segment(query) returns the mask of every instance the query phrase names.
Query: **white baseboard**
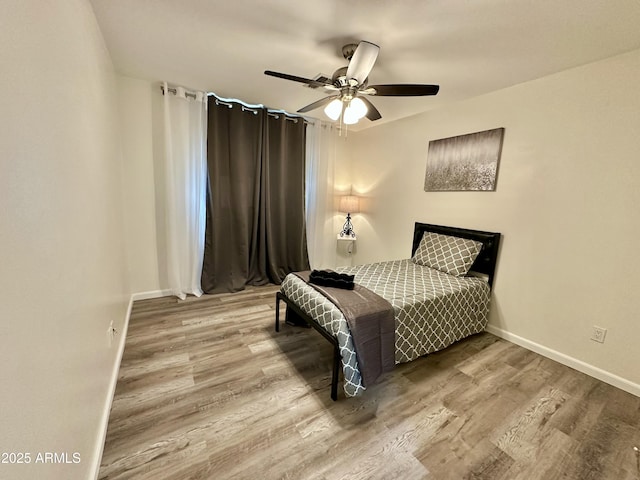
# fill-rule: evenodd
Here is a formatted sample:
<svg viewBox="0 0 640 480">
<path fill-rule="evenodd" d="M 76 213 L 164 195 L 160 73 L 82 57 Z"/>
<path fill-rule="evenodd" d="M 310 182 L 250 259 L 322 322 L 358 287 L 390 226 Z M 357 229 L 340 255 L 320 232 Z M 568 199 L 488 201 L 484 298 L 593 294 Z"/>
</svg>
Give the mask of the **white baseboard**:
<svg viewBox="0 0 640 480">
<path fill-rule="evenodd" d="M 100 466 L 104 448 L 106 437 L 110 412 L 119 374 L 119 369 L 124 351 L 125 341 L 127 334 L 131 312 L 134 300 L 134 295 L 131 295 L 129 302 L 121 332 L 118 332 L 117 339 L 118 339 L 117 352 L 115 356 L 108 389 L 108 393 L 100 423 L 100 433 L 98 439 L 98 444 L 96 448 L 94 466 L 93 464 L 94 473 L 93 478 L 97 480 L 99 475 Z"/>
<path fill-rule="evenodd" d="M 172 294 L 171 290 L 154 290 L 156 291 L 141 292 L 132 294 L 132 301 L 144 300 L 149 299 L 171 296 Z"/>
<path fill-rule="evenodd" d="M 614 374 L 569 356 L 506 331 L 492 325 L 487 325 L 486 331 L 499 337 L 565 365 L 588 375 L 623 390 L 636 396 L 640 397 L 640 385 L 618 376 Z"/>
<path fill-rule="evenodd" d="M 110 413 L 119 374 L 119 370 L 125 347 L 125 340 L 127 335 L 130 318 L 134 301 L 163 297 L 172 295 L 171 290 L 157 290 L 153 291 L 135 293 L 131 295 L 122 328 L 117 337 L 118 341 L 116 357 L 115 356 L 108 389 L 108 394 L 100 422 L 100 430 L 98 440 L 98 444 L 95 450 L 93 467 L 94 471 L 93 479 L 98 480 L 99 472 L 106 437 Z"/>
</svg>

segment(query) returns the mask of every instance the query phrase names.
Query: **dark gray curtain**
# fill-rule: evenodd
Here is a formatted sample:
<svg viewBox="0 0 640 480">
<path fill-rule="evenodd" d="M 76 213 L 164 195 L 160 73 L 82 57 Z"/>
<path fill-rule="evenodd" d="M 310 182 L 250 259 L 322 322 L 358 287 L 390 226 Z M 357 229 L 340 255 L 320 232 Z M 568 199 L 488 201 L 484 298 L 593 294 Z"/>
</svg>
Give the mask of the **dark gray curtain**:
<svg viewBox="0 0 640 480">
<path fill-rule="evenodd" d="M 270 282 L 280 283 L 288 272 L 309 269 L 307 252 L 304 213 L 305 125 L 301 118 L 295 122 L 280 114 L 277 118 L 263 109 L 246 110 L 238 103 L 218 103 L 215 97 L 210 97 L 208 108 L 208 187 L 207 220 L 202 278 L 202 288 L 207 293 L 233 292 L 244 289 L 245 285 L 262 285 Z"/>
</svg>

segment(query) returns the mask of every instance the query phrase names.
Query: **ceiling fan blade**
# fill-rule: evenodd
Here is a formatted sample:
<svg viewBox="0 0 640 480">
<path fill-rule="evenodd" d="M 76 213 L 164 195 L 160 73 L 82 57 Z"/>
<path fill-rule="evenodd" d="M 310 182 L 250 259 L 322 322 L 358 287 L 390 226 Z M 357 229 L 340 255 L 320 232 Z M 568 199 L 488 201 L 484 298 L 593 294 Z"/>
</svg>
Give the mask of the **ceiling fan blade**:
<svg viewBox="0 0 640 480">
<path fill-rule="evenodd" d="M 297 82 L 320 87 L 320 86 L 324 86 L 331 85 L 333 84 L 310 79 L 309 79 L 293 75 L 267 70 L 265 70 L 264 73 L 266 75 Z"/>
<path fill-rule="evenodd" d="M 304 107 L 303 107 L 296 112 L 300 113 L 304 113 L 323 106 L 329 103 L 333 100 L 340 97 L 337 95 L 333 96 L 331 96 L 323 98 Z"/>
<path fill-rule="evenodd" d="M 371 121 L 374 121 L 379 119 L 383 117 L 381 115 L 380 113 L 374 105 L 365 97 L 360 96 L 357 98 L 359 98 L 366 104 L 367 108 L 367 112 L 365 116 Z"/>
<path fill-rule="evenodd" d="M 419 96 L 436 95 L 439 90 L 439 85 L 417 84 L 388 84 L 386 85 L 370 85 L 367 90 L 372 88 L 376 91 L 375 95 L 380 96 Z"/>
<path fill-rule="evenodd" d="M 353 54 L 348 67 L 346 75 L 348 79 L 354 78 L 358 83 L 358 85 L 362 84 L 368 76 L 377 58 L 380 48 L 375 44 L 365 41 L 361 41 Z"/>
</svg>

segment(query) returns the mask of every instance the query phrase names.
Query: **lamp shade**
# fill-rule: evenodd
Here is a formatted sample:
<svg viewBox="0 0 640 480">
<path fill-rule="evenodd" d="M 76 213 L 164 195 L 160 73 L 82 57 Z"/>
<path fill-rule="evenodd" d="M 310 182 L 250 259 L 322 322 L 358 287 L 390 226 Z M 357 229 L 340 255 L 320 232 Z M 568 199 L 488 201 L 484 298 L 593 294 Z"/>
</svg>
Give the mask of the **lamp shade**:
<svg viewBox="0 0 640 480">
<path fill-rule="evenodd" d="M 359 119 L 355 114 L 355 113 L 351 107 L 347 107 L 344 112 L 343 116 L 343 120 L 344 124 L 350 125 L 355 124 L 359 121 Z"/>
<path fill-rule="evenodd" d="M 341 197 L 340 196 L 339 208 L 341 212 L 350 213 L 359 213 L 359 198 L 354 195 L 346 195 Z"/>
<path fill-rule="evenodd" d="M 350 101 L 349 107 L 353 114 L 358 120 L 362 118 L 367 114 L 368 110 L 367 106 L 361 98 L 355 97 Z"/>
<path fill-rule="evenodd" d="M 340 116 L 342 112 L 343 107 L 343 103 L 340 99 L 336 98 L 327 105 L 324 110 L 325 114 L 332 120 L 337 120 Z"/>
<path fill-rule="evenodd" d="M 362 99 L 355 97 L 348 101 L 343 98 L 335 98 L 325 107 L 324 112 L 330 119 L 335 121 L 342 115 L 342 119 L 343 123 L 348 125 L 357 123 L 361 119 L 367 114 L 368 108 Z"/>
</svg>

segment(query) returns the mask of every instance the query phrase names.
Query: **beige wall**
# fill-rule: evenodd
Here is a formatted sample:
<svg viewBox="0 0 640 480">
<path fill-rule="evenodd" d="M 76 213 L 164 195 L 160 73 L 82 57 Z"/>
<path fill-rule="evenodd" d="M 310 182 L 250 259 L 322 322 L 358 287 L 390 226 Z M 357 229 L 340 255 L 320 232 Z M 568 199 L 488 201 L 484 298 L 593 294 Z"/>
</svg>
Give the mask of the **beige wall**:
<svg viewBox="0 0 640 480">
<path fill-rule="evenodd" d="M 337 240 L 337 235 L 342 229 L 345 220 L 346 214 L 338 211 L 339 199 L 342 194 L 349 194 L 351 189 L 351 163 L 347 161 L 348 157 L 349 141 L 348 136 L 341 135 L 336 131 L 335 146 L 335 159 L 333 169 L 333 191 L 329 190 L 329 204 L 333 206 L 324 220 L 326 228 L 324 232 L 325 238 L 323 245 L 325 264 L 319 265 L 312 265 L 312 268 L 335 268 L 338 266 L 348 266 L 352 264 L 353 258 L 353 254 L 349 253 L 346 242 Z"/>
<path fill-rule="evenodd" d="M 164 266 L 164 219 L 157 215 L 156 198 L 164 190 L 155 186 L 163 180 L 160 176 L 162 172 L 162 158 L 158 149 L 162 142 L 162 128 L 160 106 L 162 98 L 159 88 L 150 82 L 117 75 L 118 102 L 124 164 L 124 194 L 127 255 L 131 291 L 135 293 L 160 291 L 167 288 Z"/>
<path fill-rule="evenodd" d="M 107 332 L 111 321 L 121 332 L 129 300 L 123 244 L 121 166 L 113 69 L 88 1 L 47 2 L 5 0 L 0 19 L 0 194 L 2 209 L 0 219 L 0 452 L 29 452 L 31 465 L 0 465 L 0 477 L 14 480 L 39 478 L 56 479 L 91 479 L 102 443 L 103 426 L 110 399 L 110 385 L 117 361 L 118 341 L 109 347 Z M 36 464 L 36 453 L 47 453 L 80 454 L 78 464 Z"/>
<path fill-rule="evenodd" d="M 636 343 L 640 336 L 640 295 L 640 256 L 636 251 L 640 230 L 640 161 L 640 98 L 636 86 L 640 75 L 640 50 L 571 70 L 352 135 L 349 140 L 355 187 L 367 197 L 367 212 L 361 215 L 356 263 L 409 257 L 413 222 L 419 221 L 501 232 L 505 235 L 499 261 L 490 325 L 516 338 L 582 365 L 593 374 L 601 370 L 640 393 L 640 350 Z M 426 193 L 423 189 L 428 141 L 498 127 L 506 128 L 496 193 Z M 598 344 L 589 339 L 593 324 L 608 328 L 605 344 Z"/>
</svg>

